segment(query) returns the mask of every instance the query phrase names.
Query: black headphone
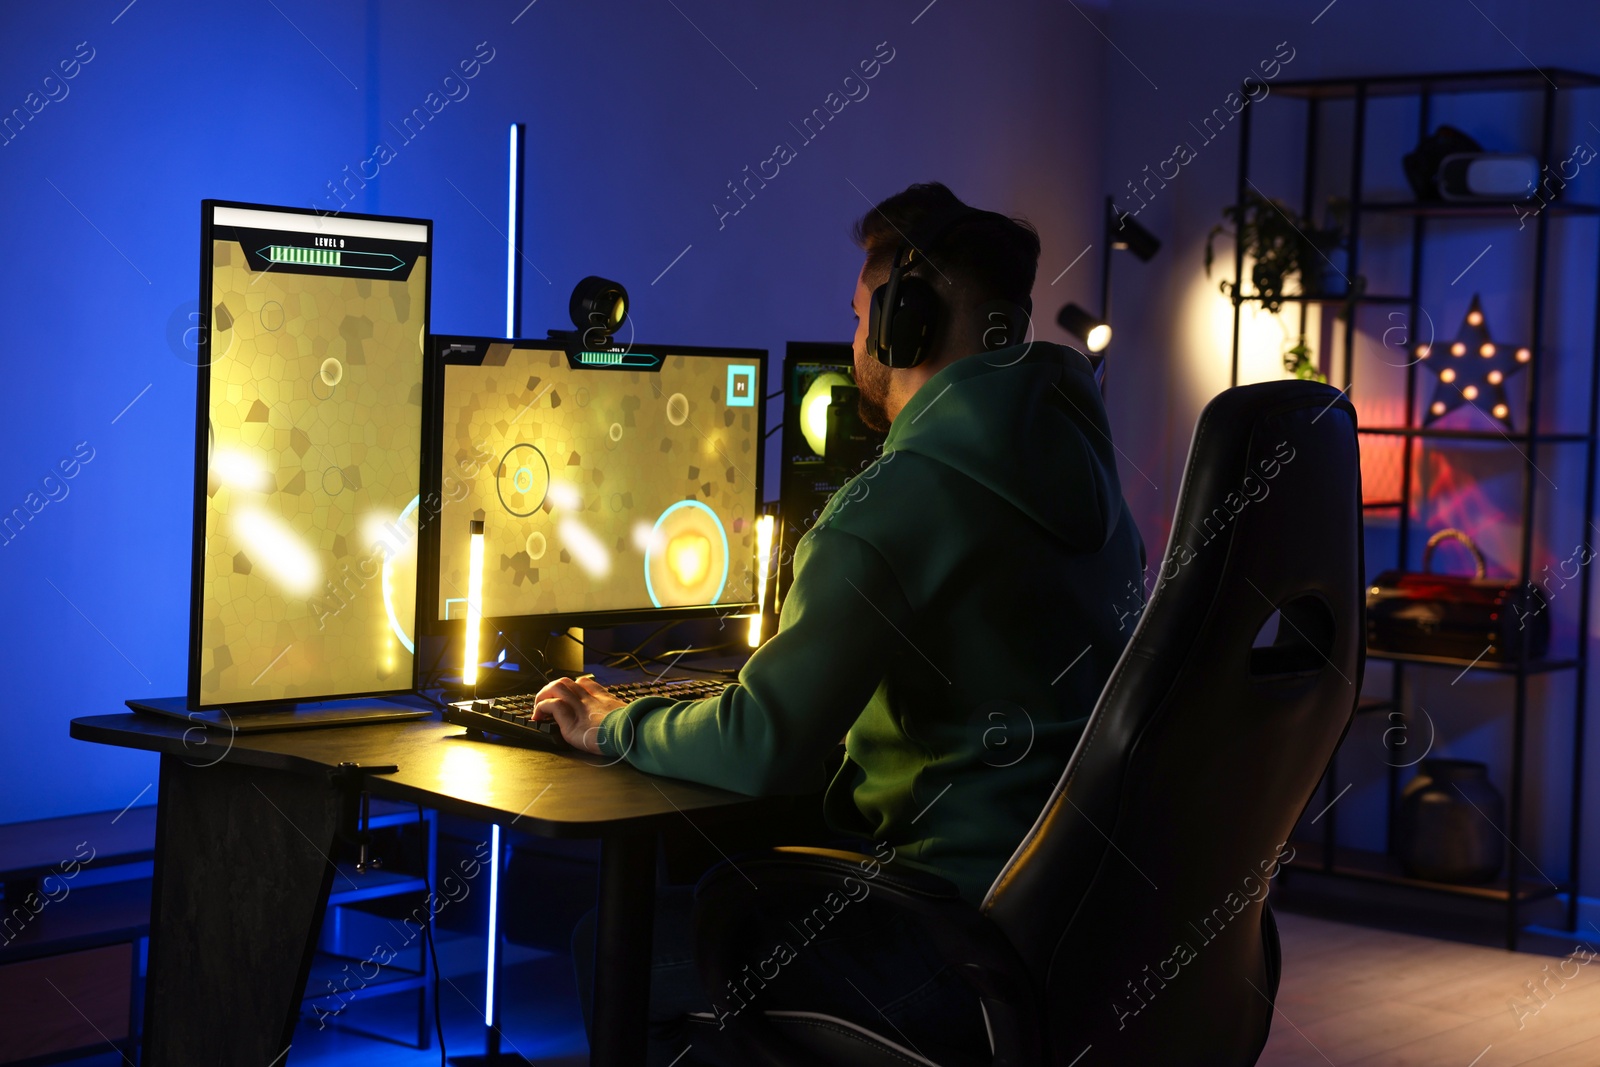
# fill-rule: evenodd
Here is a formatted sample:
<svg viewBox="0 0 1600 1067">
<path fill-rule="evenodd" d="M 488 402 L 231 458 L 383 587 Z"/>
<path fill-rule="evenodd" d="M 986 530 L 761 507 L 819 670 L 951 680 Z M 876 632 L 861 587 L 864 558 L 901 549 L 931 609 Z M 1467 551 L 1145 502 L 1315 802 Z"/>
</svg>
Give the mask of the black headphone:
<svg viewBox="0 0 1600 1067">
<path fill-rule="evenodd" d="M 928 256 L 928 252 L 956 226 L 979 216 L 1006 217 L 962 205 L 916 228 L 924 237 L 919 244 L 909 238 L 897 249 L 887 280 L 874 289 L 870 302 L 866 345 L 868 353 L 890 368 L 911 368 L 925 361 L 933 345 L 942 302 L 929 280 L 911 274 Z M 1031 314 L 1031 298 L 1025 305 L 1003 300 L 986 302 L 977 311 L 983 324 L 982 341 L 984 351 L 993 351 L 1020 343 L 1025 335 Z"/>
</svg>

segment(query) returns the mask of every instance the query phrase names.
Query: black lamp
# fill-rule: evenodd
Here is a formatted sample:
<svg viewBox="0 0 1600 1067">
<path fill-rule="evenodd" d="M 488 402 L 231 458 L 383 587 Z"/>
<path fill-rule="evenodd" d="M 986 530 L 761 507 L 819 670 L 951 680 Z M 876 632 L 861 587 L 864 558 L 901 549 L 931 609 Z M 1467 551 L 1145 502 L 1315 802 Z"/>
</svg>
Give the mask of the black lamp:
<svg viewBox="0 0 1600 1067">
<path fill-rule="evenodd" d="M 1110 341 L 1112 331 L 1110 325 L 1076 303 L 1070 303 L 1062 307 L 1057 317 L 1057 321 L 1060 326 L 1081 339 L 1090 352 L 1097 353 L 1103 350 Z"/>
<path fill-rule="evenodd" d="M 1143 262 L 1148 262 L 1160 250 L 1161 242 L 1151 232 L 1135 221 L 1131 215 L 1119 215 L 1115 208 L 1114 197 L 1107 196 L 1102 251 L 1102 297 L 1100 311 L 1098 317 L 1075 303 L 1066 304 L 1057 315 L 1058 324 L 1081 339 L 1092 354 L 1105 349 L 1111 339 L 1110 310 L 1112 251 L 1117 249 L 1130 251 Z"/>
</svg>

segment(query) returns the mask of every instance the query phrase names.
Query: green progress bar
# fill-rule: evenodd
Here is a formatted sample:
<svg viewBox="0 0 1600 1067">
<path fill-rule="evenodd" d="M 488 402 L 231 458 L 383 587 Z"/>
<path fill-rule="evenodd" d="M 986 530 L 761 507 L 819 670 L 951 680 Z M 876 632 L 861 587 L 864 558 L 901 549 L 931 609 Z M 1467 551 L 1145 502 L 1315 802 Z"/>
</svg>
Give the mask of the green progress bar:
<svg viewBox="0 0 1600 1067">
<path fill-rule="evenodd" d="M 306 248 L 292 246 L 270 245 L 267 250 L 269 262 L 315 265 L 333 267 L 341 266 L 341 254 L 338 250 Z"/>
<path fill-rule="evenodd" d="M 585 350 L 577 353 L 576 360 L 580 365 L 591 366 L 623 366 L 653 368 L 658 365 L 659 359 L 654 354 L 634 352 L 602 352 Z"/>
</svg>

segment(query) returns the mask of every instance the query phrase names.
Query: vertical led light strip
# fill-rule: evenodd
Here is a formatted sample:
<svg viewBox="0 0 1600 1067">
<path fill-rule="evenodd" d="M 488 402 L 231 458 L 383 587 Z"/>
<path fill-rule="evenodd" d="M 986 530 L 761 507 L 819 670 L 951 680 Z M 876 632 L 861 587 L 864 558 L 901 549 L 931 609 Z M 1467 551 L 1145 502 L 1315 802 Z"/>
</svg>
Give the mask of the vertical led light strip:
<svg viewBox="0 0 1600 1067">
<path fill-rule="evenodd" d="M 523 124 L 512 122 L 509 127 L 508 174 L 506 333 L 506 338 L 517 338 L 520 333 L 520 305 L 521 283 L 520 259 L 522 238 L 520 208 L 522 188 Z"/>
<path fill-rule="evenodd" d="M 766 592 L 768 580 L 774 524 L 774 516 L 767 514 L 758 517 L 756 527 L 758 545 L 757 574 L 757 609 L 750 619 L 748 641 L 750 648 L 756 648 L 761 644 Z"/>
<path fill-rule="evenodd" d="M 494 1005 L 498 925 L 498 878 L 501 855 L 501 826 L 493 823 L 491 832 L 490 883 L 488 909 L 488 929 L 485 1024 L 490 1027 L 494 1027 L 495 1009 Z"/>
<path fill-rule="evenodd" d="M 481 658 L 480 647 L 482 599 L 484 522 L 480 520 L 470 520 L 469 563 L 467 609 L 463 647 L 462 680 L 464 686 L 475 686 Z"/>
</svg>

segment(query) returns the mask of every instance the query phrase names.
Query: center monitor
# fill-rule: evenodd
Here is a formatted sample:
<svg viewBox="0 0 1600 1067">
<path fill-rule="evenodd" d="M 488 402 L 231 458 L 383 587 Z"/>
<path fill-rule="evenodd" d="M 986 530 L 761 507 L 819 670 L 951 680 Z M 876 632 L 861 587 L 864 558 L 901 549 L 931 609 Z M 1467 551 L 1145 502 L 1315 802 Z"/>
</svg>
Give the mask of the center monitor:
<svg viewBox="0 0 1600 1067">
<path fill-rule="evenodd" d="M 566 625 L 611 625 L 662 616 L 740 612 L 756 604 L 756 520 L 761 511 L 764 426 L 765 350 L 636 345 L 625 351 L 568 352 L 558 342 L 435 337 L 429 374 L 432 453 L 424 491 L 424 581 L 433 586 L 419 593 L 431 607 L 418 613 L 422 626 L 435 633 L 451 633 L 466 615 L 473 523 L 483 524 L 481 616 L 504 630 L 517 620 Z"/>
</svg>

